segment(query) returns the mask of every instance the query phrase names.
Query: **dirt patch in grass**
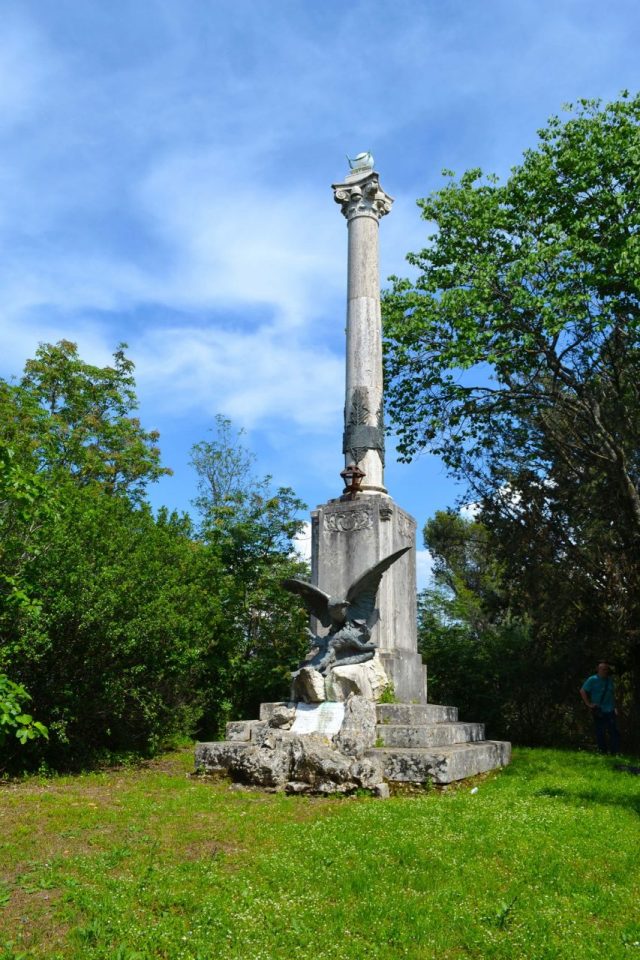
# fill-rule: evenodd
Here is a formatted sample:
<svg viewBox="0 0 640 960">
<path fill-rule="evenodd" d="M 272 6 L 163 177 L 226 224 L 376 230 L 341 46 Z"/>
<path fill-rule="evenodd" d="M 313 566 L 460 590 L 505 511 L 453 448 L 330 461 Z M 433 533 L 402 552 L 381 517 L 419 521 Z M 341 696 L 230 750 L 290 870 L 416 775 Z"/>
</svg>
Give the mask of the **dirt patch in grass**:
<svg viewBox="0 0 640 960">
<path fill-rule="evenodd" d="M 48 949 L 54 950 L 66 940 L 69 926 L 56 917 L 56 906 L 63 892 L 58 888 L 28 891 L 18 886 L 11 891 L 10 899 L 0 912 L 0 947 L 4 942 L 19 941 L 21 949 L 27 949 L 35 944 L 46 943 Z"/>
<path fill-rule="evenodd" d="M 204 839 L 200 841 L 196 840 L 185 845 L 180 852 L 183 859 L 190 862 L 220 860 L 229 855 L 236 855 L 244 850 L 243 848 L 233 844 L 208 839 Z"/>
</svg>

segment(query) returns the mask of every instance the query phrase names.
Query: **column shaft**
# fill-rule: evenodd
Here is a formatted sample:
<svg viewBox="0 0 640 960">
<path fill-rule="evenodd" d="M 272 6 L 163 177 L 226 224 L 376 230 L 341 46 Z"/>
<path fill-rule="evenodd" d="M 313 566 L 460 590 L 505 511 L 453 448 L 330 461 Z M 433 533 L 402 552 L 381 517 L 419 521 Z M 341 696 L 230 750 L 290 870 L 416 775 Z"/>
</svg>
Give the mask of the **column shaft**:
<svg viewBox="0 0 640 960">
<path fill-rule="evenodd" d="M 366 494 L 384 494 L 384 446 L 382 348 L 380 304 L 378 243 L 379 219 L 389 211 L 392 201 L 380 188 L 377 174 L 370 170 L 349 175 L 343 184 L 334 185 L 335 199 L 341 206 L 348 223 L 348 268 L 345 418 L 343 445 L 346 467 L 354 461 L 366 475 L 360 491 Z"/>
</svg>

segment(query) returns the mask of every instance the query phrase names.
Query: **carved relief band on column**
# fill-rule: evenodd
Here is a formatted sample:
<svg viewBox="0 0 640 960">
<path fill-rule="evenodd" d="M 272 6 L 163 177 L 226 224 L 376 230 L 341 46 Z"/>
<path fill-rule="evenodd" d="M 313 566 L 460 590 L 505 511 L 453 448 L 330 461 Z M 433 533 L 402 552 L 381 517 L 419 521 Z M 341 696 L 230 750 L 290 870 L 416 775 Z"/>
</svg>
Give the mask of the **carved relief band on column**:
<svg viewBox="0 0 640 960">
<path fill-rule="evenodd" d="M 377 450 L 384 465 L 384 432 L 383 411 L 381 403 L 375 414 L 375 419 L 372 424 L 372 414 L 369 404 L 368 392 L 365 387 L 359 386 L 354 389 L 350 401 L 349 413 L 345 418 L 345 428 L 343 436 L 343 454 L 349 454 L 354 463 L 358 463 L 362 460 L 367 450 Z"/>
</svg>

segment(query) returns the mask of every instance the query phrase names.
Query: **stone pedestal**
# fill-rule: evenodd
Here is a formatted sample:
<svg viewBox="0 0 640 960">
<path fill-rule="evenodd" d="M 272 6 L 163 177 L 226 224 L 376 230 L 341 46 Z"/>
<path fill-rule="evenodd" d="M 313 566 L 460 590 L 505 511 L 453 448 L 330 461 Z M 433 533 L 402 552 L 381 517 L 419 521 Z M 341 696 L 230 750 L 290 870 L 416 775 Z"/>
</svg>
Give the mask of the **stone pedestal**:
<svg viewBox="0 0 640 960">
<path fill-rule="evenodd" d="M 350 585 L 368 569 L 385 557 L 406 546 L 413 547 L 384 573 L 376 602 L 381 617 L 372 630 L 372 640 L 377 644 L 382 665 L 393 683 L 395 696 L 403 702 L 426 703 L 426 670 L 417 651 L 416 596 L 415 520 L 387 496 L 370 494 L 351 500 L 333 500 L 318 507 L 312 514 L 312 582 L 331 596 L 342 597 Z M 312 620 L 311 629 L 320 634 L 326 632 L 318 622 Z"/>
</svg>

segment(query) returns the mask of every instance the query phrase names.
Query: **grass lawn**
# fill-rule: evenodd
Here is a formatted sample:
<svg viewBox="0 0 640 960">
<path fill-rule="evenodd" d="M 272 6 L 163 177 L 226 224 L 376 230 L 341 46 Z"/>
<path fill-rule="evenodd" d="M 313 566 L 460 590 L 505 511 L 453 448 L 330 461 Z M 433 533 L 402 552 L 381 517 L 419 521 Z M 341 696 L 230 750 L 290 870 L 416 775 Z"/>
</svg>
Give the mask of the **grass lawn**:
<svg viewBox="0 0 640 960">
<path fill-rule="evenodd" d="M 0 960 L 71 958 L 79 960 L 226 960 L 296 960 L 385 960 L 393 958 L 566 958 L 570 960 L 640 958 L 640 777 L 614 769 L 614 760 L 583 753 L 519 749 L 510 768 L 456 788 L 381 801 L 369 798 L 315 799 L 233 791 L 228 784 L 190 777 L 192 751 L 179 751 L 141 768 L 53 779 L 36 779 L 0 786 Z"/>
</svg>

